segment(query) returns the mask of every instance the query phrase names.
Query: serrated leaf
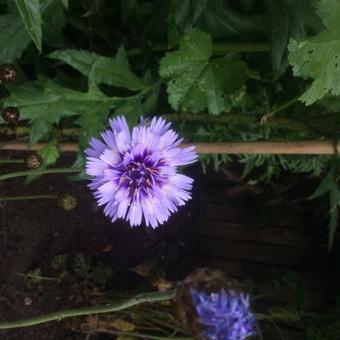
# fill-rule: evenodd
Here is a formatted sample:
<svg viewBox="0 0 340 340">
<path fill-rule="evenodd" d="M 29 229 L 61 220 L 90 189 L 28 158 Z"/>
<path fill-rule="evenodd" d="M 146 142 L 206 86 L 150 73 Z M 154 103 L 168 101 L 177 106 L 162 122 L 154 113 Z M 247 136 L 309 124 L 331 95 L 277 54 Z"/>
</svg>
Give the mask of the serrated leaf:
<svg viewBox="0 0 340 340">
<path fill-rule="evenodd" d="M 242 87 L 247 77 L 247 68 L 245 64 L 234 55 L 230 55 L 210 61 L 212 50 L 212 41 L 210 35 L 198 30 L 193 30 L 182 38 L 180 42 L 178 51 L 167 53 L 160 63 L 160 73 L 161 77 L 167 80 L 167 89 L 171 106 L 176 110 L 180 109 L 194 112 L 198 112 L 208 108 L 209 113 L 216 114 L 230 110 L 232 104 L 229 95 L 234 93 Z"/>
<path fill-rule="evenodd" d="M 319 12 L 322 17 L 323 21 L 327 28 L 322 32 L 315 36 L 304 40 L 292 40 L 289 45 L 289 61 L 293 68 L 293 75 L 307 79 L 312 79 L 312 84 L 300 98 L 306 105 L 312 104 L 323 97 L 327 94 L 336 95 L 340 95 L 340 20 L 337 19 L 340 17 L 340 0 L 320 0 L 318 3 Z"/>
<path fill-rule="evenodd" d="M 317 33 L 318 31 L 322 29 L 322 24 L 311 4 L 310 0 L 266 0 L 270 20 L 271 32 L 271 42 L 272 46 L 271 50 L 273 74 L 276 79 L 283 74 L 288 67 L 287 52 L 287 46 L 291 38 L 298 39 L 305 38 L 309 32 Z"/>
<path fill-rule="evenodd" d="M 31 125 L 30 130 L 30 144 L 33 144 L 40 140 L 55 124 L 58 124 L 63 117 L 71 116 L 84 115 L 94 116 L 91 124 L 86 124 L 85 132 L 88 130 L 86 138 L 89 138 L 97 123 L 95 118 L 97 114 L 100 122 L 100 116 L 108 113 L 109 108 L 114 106 L 114 100 L 93 89 L 86 93 L 65 88 L 50 81 L 45 82 L 47 83 L 31 82 L 21 86 L 15 87 L 11 90 L 11 96 L 4 99 L 4 105 L 17 107 L 21 114 L 21 119 L 28 119 Z"/>
<path fill-rule="evenodd" d="M 41 11 L 40 0 L 15 0 L 16 4 L 25 26 L 27 31 L 37 48 L 40 53 L 42 49 L 42 18 Z"/>
<path fill-rule="evenodd" d="M 63 61 L 71 66 L 86 76 L 88 76 L 90 84 L 101 84 L 101 83 L 124 88 L 136 91 L 145 89 L 149 86 L 131 71 L 124 49 L 120 48 L 118 51 L 115 59 L 105 57 L 83 50 L 64 50 L 56 51 L 49 55 L 49 57 L 55 59 Z"/>
</svg>

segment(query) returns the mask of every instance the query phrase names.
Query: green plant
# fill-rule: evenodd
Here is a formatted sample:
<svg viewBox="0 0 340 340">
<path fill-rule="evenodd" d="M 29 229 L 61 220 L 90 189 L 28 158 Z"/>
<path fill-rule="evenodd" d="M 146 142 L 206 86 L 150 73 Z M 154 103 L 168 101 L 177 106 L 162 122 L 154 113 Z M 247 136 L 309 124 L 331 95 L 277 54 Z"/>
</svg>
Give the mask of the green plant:
<svg viewBox="0 0 340 340">
<path fill-rule="evenodd" d="M 111 268 L 99 262 L 96 262 L 90 257 L 80 253 L 74 257 L 73 265 L 73 269 L 76 275 L 82 280 L 87 283 L 90 282 L 93 284 L 102 286 L 106 284 L 110 279 L 113 273 Z"/>
</svg>

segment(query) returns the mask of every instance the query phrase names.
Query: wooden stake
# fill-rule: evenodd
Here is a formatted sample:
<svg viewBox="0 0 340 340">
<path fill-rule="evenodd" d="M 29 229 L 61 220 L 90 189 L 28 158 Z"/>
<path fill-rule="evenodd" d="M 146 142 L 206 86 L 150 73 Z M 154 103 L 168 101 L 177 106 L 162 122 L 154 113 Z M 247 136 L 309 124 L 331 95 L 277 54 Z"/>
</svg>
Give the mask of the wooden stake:
<svg viewBox="0 0 340 340">
<path fill-rule="evenodd" d="M 196 151 L 200 154 L 273 154 L 290 155 L 294 154 L 317 155 L 330 155 L 335 153 L 335 143 L 332 141 L 288 141 L 276 142 L 263 141 L 259 142 L 236 142 L 214 143 L 181 144 L 183 148 L 192 145 L 196 145 Z M 9 143 L 0 147 L 0 150 L 25 151 L 38 150 L 44 147 L 47 143 L 38 143 L 29 148 L 27 143 Z M 79 148 L 77 143 L 60 143 L 59 146 L 61 152 L 78 152 Z M 340 152 L 340 146 L 338 143 L 336 146 L 338 154 Z"/>
</svg>

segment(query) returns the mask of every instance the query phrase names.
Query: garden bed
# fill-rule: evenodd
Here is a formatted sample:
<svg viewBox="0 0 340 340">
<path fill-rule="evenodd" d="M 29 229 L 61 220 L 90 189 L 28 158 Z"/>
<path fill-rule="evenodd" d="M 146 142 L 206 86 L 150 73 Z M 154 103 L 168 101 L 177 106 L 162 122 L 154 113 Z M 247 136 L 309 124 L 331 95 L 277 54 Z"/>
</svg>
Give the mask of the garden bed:
<svg viewBox="0 0 340 340">
<path fill-rule="evenodd" d="M 144 228 L 132 228 L 122 222 L 111 223 L 98 208 L 84 182 L 69 181 L 65 176 L 55 175 L 44 176 L 27 187 L 20 178 L 1 182 L 1 192 L 5 195 L 22 195 L 71 193 L 78 199 L 77 207 L 71 211 L 65 211 L 52 199 L 1 203 L 1 248 L 0 255 L 1 299 L 0 312 L 2 320 L 25 318 L 67 308 L 88 306 L 109 300 L 112 293 L 117 291 L 134 292 L 146 287 L 145 277 L 139 275 L 131 269 L 143 263 L 158 262 L 156 266 L 168 281 L 181 280 L 196 267 L 211 266 L 223 269 L 231 276 L 251 284 L 259 295 L 265 295 L 254 304 L 257 311 L 266 312 L 272 308 L 304 309 L 306 313 L 322 311 L 328 304 L 328 289 L 331 283 L 331 267 L 328 263 L 327 242 L 323 228 L 326 223 L 323 216 L 328 205 L 308 201 L 302 197 L 309 196 L 313 181 L 292 175 L 285 176 L 275 184 L 253 186 L 240 179 L 238 166 L 234 162 L 217 174 L 211 168 L 207 174 L 203 174 L 199 165 L 191 167 L 188 171 L 196 180 L 192 203 L 163 226 L 155 230 Z M 0 331 L 2 339 L 85 339 L 85 334 L 78 333 L 84 318 L 72 321 L 65 321 L 17 330 Z M 96 283 L 84 283 L 84 278 L 75 271 L 74 261 L 80 254 L 112 270 L 112 276 L 105 280 L 103 285 Z M 286 339 L 304 339 L 306 330 L 302 322 L 281 321 L 277 323 Z M 72 163 L 74 156 L 70 154 L 63 157 L 59 165 L 66 166 Z M 58 268 L 56 257 L 66 256 L 65 269 Z M 263 331 L 278 337 L 276 329 L 267 324 Z M 2 173 L 19 169 L 20 165 L 2 167 Z M 90 339 L 107 339 L 104 335 L 92 334 Z M 30 275 L 40 270 L 36 283 Z M 21 153 L 11 153 L 12 158 L 22 157 Z M 60 270 L 67 271 L 62 276 Z M 10 154 L 2 152 L 5 157 Z"/>
</svg>

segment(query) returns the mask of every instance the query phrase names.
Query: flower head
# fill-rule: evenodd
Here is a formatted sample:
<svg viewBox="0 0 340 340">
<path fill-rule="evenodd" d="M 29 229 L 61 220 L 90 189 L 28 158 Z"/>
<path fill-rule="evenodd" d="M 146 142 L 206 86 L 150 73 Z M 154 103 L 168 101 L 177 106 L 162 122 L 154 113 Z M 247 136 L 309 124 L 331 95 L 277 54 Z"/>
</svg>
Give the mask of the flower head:
<svg viewBox="0 0 340 340">
<path fill-rule="evenodd" d="M 248 295 L 231 290 L 226 291 L 222 289 L 218 292 L 209 294 L 195 289 L 190 289 L 193 304 L 200 323 L 203 327 L 204 330 L 202 335 L 207 339 L 212 340 L 243 340 L 255 334 L 255 319 L 249 308 L 249 295 Z"/>
<path fill-rule="evenodd" d="M 110 128 L 101 134 L 102 140 L 92 138 L 89 148 L 85 150 L 87 156 L 86 173 L 92 177 L 92 182 L 89 186 L 93 191 L 99 205 L 104 205 L 104 213 L 114 221 L 118 218 L 129 220 L 131 226 L 141 225 L 143 217 L 147 226 L 156 227 L 168 220 L 170 215 L 191 198 L 190 192 L 192 188 L 193 179 L 178 173 L 178 167 L 195 162 L 197 157 L 194 147 L 182 148 L 178 147 L 182 140 L 164 119 L 155 117 L 147 127 L 145 122 L 133 128 L 131 133 L 124 117 L 118 117 L 110 120 Z"/>
</svg>

